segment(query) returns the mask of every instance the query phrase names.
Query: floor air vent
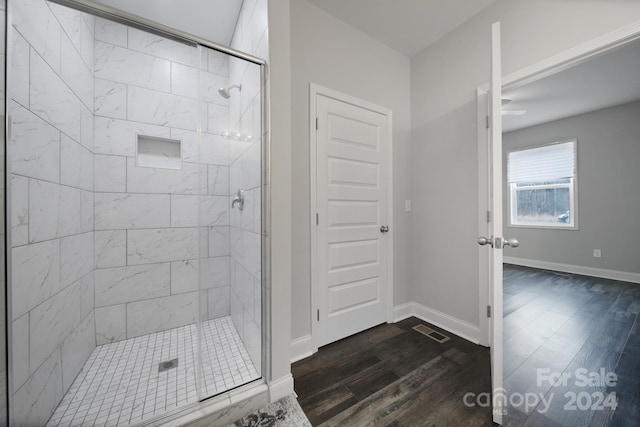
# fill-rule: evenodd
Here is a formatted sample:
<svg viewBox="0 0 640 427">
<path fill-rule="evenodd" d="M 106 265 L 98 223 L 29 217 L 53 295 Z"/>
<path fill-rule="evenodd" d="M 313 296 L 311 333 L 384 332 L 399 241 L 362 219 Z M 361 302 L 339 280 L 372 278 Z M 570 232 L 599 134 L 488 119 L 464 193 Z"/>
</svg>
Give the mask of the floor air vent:
<svg viewBox="0 0 640 427">
<path fill-rule="evenodd" d="M 158 372 L 163 372 L 176 367 L 178 366 L 178 358 L 176 358 L 171 360 L 159 363 L 159 367 Z"/>
<path fill-rule="evenodd" d="M 443 343 L 449 340 L 450 338 L 424 325 L 420 324 L 411 328 L 418 332 L 430 338 L 439 343 Z"/>
</svg>

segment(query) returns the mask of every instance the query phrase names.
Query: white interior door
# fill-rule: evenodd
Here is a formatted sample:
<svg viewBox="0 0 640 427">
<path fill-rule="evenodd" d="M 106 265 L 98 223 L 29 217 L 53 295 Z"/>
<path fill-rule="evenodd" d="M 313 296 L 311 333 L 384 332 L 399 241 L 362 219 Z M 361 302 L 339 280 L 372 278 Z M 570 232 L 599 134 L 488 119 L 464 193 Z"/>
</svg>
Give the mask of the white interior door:
<svg viewBox="0 0 640 427">
<path fill-rule="evenodd" d="M 488 274 L 489 278 L 489 299 L 491 314 L 490 328 L 491 370 L 493 400 L 493 421 L 502 425 L 502 419 L 506 405 L 506 394 L 503 388 L 503 259 L 502 248 L 507 245 L 518 246 L 517 241 L 503 238 L 502 180 L 502 153 L 501 80 L 501 55 L 500 24 L 496 23 L 492 25 L 491 71 L 489 99 L 489 150 L 488 154 L 489 162 L 488 168 L 489 174 L 489 199 L 488 204 L 490 212 L 487 231 L 489 235 L 480 237 L 478 243 L 489 248 Z"/>
<path fill-rule="evenodd" d="M 316 122 L 316 255 L 314 285 L 314 339 L 316 348 L 387 321 L 389 295 L 387 250 L 389 245 L 388 188 L 389 158 L 387 150 L 389 142 L 389 116 L 368 108 L 321 94 L 315 94 Z"/>
</svg>

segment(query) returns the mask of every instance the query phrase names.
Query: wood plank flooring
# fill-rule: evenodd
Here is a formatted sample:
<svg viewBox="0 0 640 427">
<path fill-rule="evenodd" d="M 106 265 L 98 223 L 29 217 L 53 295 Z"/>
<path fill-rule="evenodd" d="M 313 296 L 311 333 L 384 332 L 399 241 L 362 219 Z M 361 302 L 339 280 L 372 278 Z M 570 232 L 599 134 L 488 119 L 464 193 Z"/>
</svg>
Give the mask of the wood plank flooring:
<svg viewBox="0 0 640 427">
<path fill-rule="evenodd" d="M 351 427 L 370 426 L 407 427 L 422 426 L 492 426 L 490 408 L 464 406 L 463 396 L 468 392 L 477 393 L 490 391 L 490 358 L 488 349 L 478 346 L 416 318 L 410 318 L 395 324 L 381 325 L 322 348 L 314 355 L 292 365 L 295 388 L 301 406 L 314 426 L 347 426 Z M 422 323 L 452 339 L 441 344 L 415 331 L 412 327 Z"/>
<path fill-rule="evenodd" d="M 508 394 L 521 393 L 536 393 L 551 401 L 548 410 L 541 414 L 545 405 L 541 403 L 528 409 L 520 405 L 511 406 L 505 420 L 505 426 L 640 426 L 640 326 L 638 316 L 640 309 L 640 285 L 636 284 L 509 265 L 504 266 L 504 368 L 505 388 Z M 617 385 L 608 387 L 603 385 L 583 386 L 576 376 L 577 369 L 584 369 L 588 372 L 614 372 L 618 377 Z M 615 393 L 619 404 L 616 410 L 591 410 L 600 394 L 606 396 Z M 540 368 L 572 376 L 563 382 L 536 381 Z M 583 406 L 584 410 L 567 410 L 565 406 L 572 394 L 582 395 L 582 401 L 575 404 L 577 409 Z"/>
</svg>

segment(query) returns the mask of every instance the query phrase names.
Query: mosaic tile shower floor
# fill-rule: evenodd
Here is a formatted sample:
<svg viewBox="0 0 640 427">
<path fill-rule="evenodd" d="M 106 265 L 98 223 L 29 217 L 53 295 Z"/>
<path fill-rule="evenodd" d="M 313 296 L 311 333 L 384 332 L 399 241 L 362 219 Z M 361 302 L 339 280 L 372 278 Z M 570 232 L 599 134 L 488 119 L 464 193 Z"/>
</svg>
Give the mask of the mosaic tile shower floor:
<svg viewBox="0 0 640 427">
<path fill-rule="evenodd" d="M 132 425 L 197 401 L 196 377 L 197 331 L 195 324 L 96 347 L 46 426 L 109 426 Z M 212 396 L 259 378 L 258 374 L 229 316 L 202 322 L 203 340 L 203 382 L 204 396 Z M 177 366 L 159 373 L 159 364 L 177 358 Z"/>
</svg>

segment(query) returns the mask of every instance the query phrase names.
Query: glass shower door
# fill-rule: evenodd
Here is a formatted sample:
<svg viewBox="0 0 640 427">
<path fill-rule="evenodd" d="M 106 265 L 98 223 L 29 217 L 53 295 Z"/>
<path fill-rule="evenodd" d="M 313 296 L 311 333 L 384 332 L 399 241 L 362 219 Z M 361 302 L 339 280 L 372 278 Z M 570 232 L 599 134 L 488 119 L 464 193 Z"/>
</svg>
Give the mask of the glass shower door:
<svg viewBox="0 0 640 427">
<path fill-rule="evenodd" d="M 200 306 L 201 386 L 201 397 L 206 398 L 240 386 L 261 377 L 262 353 L 261 204 L 261 126 L 262 110 L 260 66 L 201 45 L 200 94 L 200 123 L 201 195 L 200 218 L 201 253 L 200 286 L 202 302 Z"/>
</svg>

